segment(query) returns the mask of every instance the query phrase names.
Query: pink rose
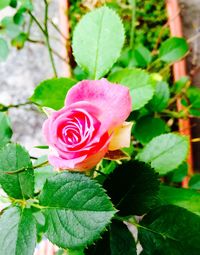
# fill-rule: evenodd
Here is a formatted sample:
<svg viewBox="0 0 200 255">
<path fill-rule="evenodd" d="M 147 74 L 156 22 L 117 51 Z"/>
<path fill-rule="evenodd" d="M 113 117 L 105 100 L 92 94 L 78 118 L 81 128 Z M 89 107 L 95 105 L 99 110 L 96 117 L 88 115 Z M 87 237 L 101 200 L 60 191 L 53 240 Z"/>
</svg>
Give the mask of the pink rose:
<svg viewBox="0 0 200 255">
<path fill-rule="evenodd" d="M 49 157 L 49 162 L 57 168 L 81 171 L 85 171 L 90 169 L 96 165 L 104 156 L 108 150 L 110 143 L 113 150 L 123 147 L 129 147 L 130 143 L 130 125 L 129 128 L 129 137 L 120 142 L 117 138 L 118 136 L 122 140 L 122 135 L 127 128 L 127 124 L 124 125 L 124 122 L 131 112 L 131 99 L 128 88 L 124 86 L 110 83 L 106 79 L 96 80 L 97 81 L 85 80 L 80 82 L 70 89 L 67 95 L 64 108 L 58 111 L 54 111 L 51 115 L 45 122 L 43 126 L 43 132 L 48 144 L 52 150 L 52 154 Z M 122 129 L 122 133 L 118 131 Z"/>
</svg>

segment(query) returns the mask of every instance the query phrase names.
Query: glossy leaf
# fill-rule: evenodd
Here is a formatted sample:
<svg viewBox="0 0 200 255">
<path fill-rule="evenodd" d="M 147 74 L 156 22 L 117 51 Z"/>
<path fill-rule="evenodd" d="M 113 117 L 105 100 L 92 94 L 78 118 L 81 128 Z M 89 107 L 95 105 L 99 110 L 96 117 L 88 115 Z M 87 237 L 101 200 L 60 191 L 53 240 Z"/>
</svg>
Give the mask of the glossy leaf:
<svg viewBox="0 0 200 255">
<path fill-rule="evenodd" d="M 113 216 L 114 216 L 115 210 L 104 191 L 96 182 L 87 177 L 82 174 L 66 172 L 61 173 L 48 179 L 39 197 L 40 205 L 44 207 L 43 211 L 46 219 L 46 235 L 51 242 L 63 248 L 75 249 L 86 246 L 92 243 L 99 238 L 102 231 L 104 231 Z"/>
<path fill-rule="evenodd" d="M 200 237 L 199 233 L 200 225 L 200 217 L 182 208 L 175 206 L 163 206 L 152 210 L 149 214 L 145 216 L 141 222 L 141 227 L 139 227 L 139 238 L 146 255 L 154 255 L 158 254 L 167 255 L 171 254 L 176 255 L 195 255 L 199 254 L 200 248 Z"/>
<path fill-rule="evenodd" d="M 150 166 L 142 162 L 134 161 L 130 161 L 118 166 L 114 172 L 110 175 L 104 183 L 104 187 L 107 191 L 113 203 L 119 211 L 118 213 L 123 216 L 136 215 L 142 215 L 150 210 L 155 205 L 156 197 L 159 189 L 159 185 L 158 176 Z"/>
<path fill-rule="evenodd" d="M 189 49 L 188 45 L 185 39 L 183 38 L 175 37 L 173 37 L 166 40 L 166 41 L 162 43 L 159 52 L 159 58 L 164 61 L 168 63 L 172 63 L 177 61 L 184 57 L 188 51 Z"/>
<path fill-rule="evenodd" d="M 57 110 L 63 107 L 64 105 L 65 98 L 69 89 L 76 83 L 75 81 L 67 78 L 55 78 L 53 79 L 45 80 L 37 86 L 34 92 L 34 93 L 30 99 L 33 102 L 43 107 L 48 107 Z"/>
<path fill-rule="evenodd" d="M 130 232 L 125 224 L 119 221 L 113 221 L 110 228 L 110 245 L 111 255 L 137 255 L 136 248 L 136 244 L 132 234 Z"/>
<path fill-rule="evenodd" d="M 15 208 L 10 208 L 5 211 L 0 217 L 0 228 L 1 232 L 0 239 L 1 255 L 33 255 L 36 244 L 36 226 L 34 218 L 30 209 L 26 209 L 22 210 L 17 207 L 13 207 Z"/>
<path fill-rule="evenodd" d="M 189 147 L 188 140 L 187 138 L 178 134 L 170 133 L 168 134 L 164 134 L 159 136 L 152 139 L 138 155 L 137 158 L 141 161 L 145 162 L 146 163 L 150 163 L 153 169 L 154 168 L 160 175 L 164 175 L 178 167 L 186 158 L 188 151 Z"/>
<path fill-rule="evenodd" d="M 150 63 L 152 58 L 151 53 L 147 48 L 142 45 L 138 45 L 134 50 L 132 53 L 132 58 L 129 65 L 130 67 L 132 62 L 133 61 L 135 65 L 132 66 L 135 66 L 145 68 Z"/>
<path fill-rule="evenodd" d="M 34 189 L 34 175 L 30 158 L 28 152 L 24 148 L 17 144 L 9 144 L 0 149 L 0 183 L 5 192 L 11 197 L 16 198 L 24 198 L 33 197 Z M 19 171 L 18 174 L 14 172 Z"/>
<path fill-rule="evenodd" d="M 188 171 L 188 166 L 186 162 L 183 162 L 178 168 L 168 173 L 167 178 L 172 182 L 182 182 L 185 176 L 186 178 Z"/>
<path fill-rule="evenodd" d="M 9 51 L 8 45 L 6 41 L 2 38 L 0 38 L 0 61 L 5 61 L 7 58 Z"/>
<path fill-rule="evenodd" d="M 134 137 L 143 144 L 147 144 L 149 142 L 155 137 L 160 135 L 166 132 L 166 126 L 165 122 L 161 119 L 157 118 L 154 118 L 150 116 L 146 116 L 141 118 L 136 122 L 136 123 L 133 130 Z"/>
<path fill-rule="evenodd" d="M 152 111 L 156 112 L 160 112 L 165 109 L 168 105 L 168 103 L 170 96 L 169 86 L 167 82 L 161 81 L 159 82 L 158 82 L 156 86 L 154 95 L 150 102 L 149 102 L 148 106 Z"/>
<path fill-rule="evenodd" d="M 188 189 L 178 188 L 167 186 L 161 185 L 160 190 L 158 196 L 159 204 L 162 205 L 168 205 L 170 204 L 182 207 L 196 214 L 200 215 L 200 193 L 196 191 Z"/>
<path fill-rule="evenodd" d="M 189 182 L 189 187 L 192 189 L 200 190 L 200 174 L 196 174 L 192 176 Z"/>
<path fill-rule="evenodd" d="M 0 112 L 0 148 L 5 145 L 9 142 L 12 136 L 12 132 L 10 124 L 10 121 L 8 117 L 5 113 Z"/>
<path fill-rule="evenodd" d="M 120 55 L 121 50 L 124 42 L 124 29 L 121 21 L 118 15 L 112 10 L 107 7 L 103 7 L 94 10 L 83 17 L 75 29 L 73 36 L 73 42 L 72 46 L 75 59 L 79 66 L 89 74 L 92 79 L 98 79 L 105 75 L 109 71 L 112 66 L 117 60 Z"/>
<path fill-rule="evenodd" d="M 130 93 L 132 98 L 132 110 L 137 110 L 141 108 L 146 104 L 147 104 L 149 100 L 153 97 L 154 89 L 154 85 L 151 78 L 148 73 L 142 70 L 138 69 L 124 69 L 122 70 L 121 70 L 111 74 L 108 79 L 112 82 L 118 83 L 126 86 L 130 89 Z"/>
<path fill-rule="evenodd" d="M 195 116 L 200 117 L 200 89 L 196 87 L 193 86 L 191 87 L 187 90 L 187 95 L 191 106 L 190 107 L 189 111 L 191 115 Z"/>
</svg>

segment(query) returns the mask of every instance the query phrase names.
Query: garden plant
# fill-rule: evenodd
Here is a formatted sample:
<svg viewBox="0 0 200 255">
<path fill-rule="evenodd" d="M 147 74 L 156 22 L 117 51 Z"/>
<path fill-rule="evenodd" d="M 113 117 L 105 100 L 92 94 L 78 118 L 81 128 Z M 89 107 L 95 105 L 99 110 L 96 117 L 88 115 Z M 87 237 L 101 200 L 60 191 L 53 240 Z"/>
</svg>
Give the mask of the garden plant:
<svg viewBox="0 0 200 255">
<path fill-rule="evenodd" d="M 25 104 L 33 104 L 41 113 L 46 115 L 46 120 L 41 128 L 46 144 L 37 147 L 44 156 L 37 158 L 32 157 L 22 145 L 12 142 L 12 126 L 9 120 L 9 109 L 24 105 L 0 105 L 0 185 L 5 194 L 0 197 L 8 206 L 1 211 L 0 222 L 0 255 L 33 255 L 37 243 L 45 237 L 59 248 L 58 254 L 79 255 L 138 255 L 138 245 L 142 247 L 141 255 L 200 255 L 200 186 L 199 175 L 192 176 L 186 190 L 180 186 L 187 174 L 187 157 L 189 149 L 189 138 L 178 133 L 178 119 L 200 117 L 200 90 L 190 84 L 188 77 L 184 77 L 174 84 L 170 69 L 173 64 L 186 56 L 190 52 L 185 38 L 169 37 L 168 29 L 164 27 L 161 34 L 156 32 L 149 38 L 137 30 L 137 1 L 119 1 L 122 6 L 114 1 L 103 1 L 86 13 L 81 12 L 79 21 L 73 19 L 73 9 L 81 1 L 71 1 L 70 11 L 72 28 L 71 45 L 66 45 L 73 50 L 70 59 L 72 77 L 58 77 L 48 27 L 51 21 L 48 15 L 49 2 L 44 0 L 45 11 L 43 24 L 34 14 L 34 7 L 30 0 L 0 0 L 0 10 L 10 5 L 16 10 L 15 15 L 1 20 L 0 51 L 0 60 L 7 58 L 9 42 L 20 50 L 27 41 L 31 41 L 30 28 L 33 23 L 39 27 L 49 54 L 54 77 L 39 83 Z M 182 111 L 177 111 L 176 99 L 180 99 L 184 107 Z"/>
</svg>

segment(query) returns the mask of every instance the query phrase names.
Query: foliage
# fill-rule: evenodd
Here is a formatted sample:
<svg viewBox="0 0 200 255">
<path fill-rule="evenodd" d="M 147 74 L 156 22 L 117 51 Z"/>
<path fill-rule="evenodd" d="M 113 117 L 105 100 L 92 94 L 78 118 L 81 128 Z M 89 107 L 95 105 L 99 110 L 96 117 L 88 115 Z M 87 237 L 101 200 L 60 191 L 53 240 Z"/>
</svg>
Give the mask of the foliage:
<svg viewBox="0 0 200 255">
<path fill-rule="evenodd" d="M 74 25 L 89 8 L 80 1 L 76 1 L 70 8 L 71 16 L 79 10 L 79 15 L 71 19 L 73 34 L 73 53 L 76 60 L 74 74 L 71 78 L 56 78 L 57 74 L 47 26 L 48 19 L 47 15 L 44 24 L 40 24 L 33 11 L 34 7 L 29 0 L 13 1 L 1 1 L 0 10 L 10 5 L 16 11 L 14 16 L 4 18 L 1 22 L 2 38 L 0 38 L 0 60 L 5 59 L 8 53 L 6 38 L 10 38 L 14 47 L 22 48 L 25 42 L 30 39 L 30 26 L 26 27 L 26 15 L 37 25 L 43 34 L 49 53 L 55 77 L 44 81 L 38 85 L 27 103 L 37 106 L 48 114 L 63 107 L 66 94 L 80 79 L 98 79 L 104 76 L 111 82 L 121 84 L 129 88 L 132 101 L 132 111 L 128 120 L 133 122 L 132 134 L 130 147 L 108 153 L 96 167 L 87 173 L 75 173 L 67 170 L 57 171 L 50 166 L 46 156 L 36 159 L 32 158 L 23 146 L 11 142 L 12 134 L 11 126 L 7 113 L 11 107 L 20 107 L 20 105 L 0 105 L 0 184 L 6 195 L 3 199 L 10 205 L 0 212 L 0 246 L 2 255 L 33 254 L 36 242 L 44 236 L 64 250 L 59 250 L 60 255 L 66 251 L 71 255 L 133 255 L 137 254 L 135 238 L 130 231 L 130 224 L 138 230 L 137 240 L 143 247 L 142 255 L 165 254 L 199 254 L 200 203 L 200 180 L 199 175 L 194 175 L 189 182 L 190 189 L 179 188 L 182 181 L 187 174 L 186 158 L 189 149 L 188 138 L 177 133 L 177 119 L 200 115 L 200 94 L 198 89 L 190 85 L 186 77 L 172 85 L 169 70 L 172 64 L 184 57 L 189 50 L 184 38 L 165 38 L 167 32 L 160 36 L 158 30 L 166 22 L 163 5 L 152 0 L 147 4 L 142 1 L 120 1 L 119 6 L 113 1 L 106 1 L 106 6 L 93 10 L 82 18 L 74 30 Z M 175 104 L 178 97 L 184 106 L 184 111 L 178 112 Z M 155 17 L 157 17 L 157 28 L 153 29 Z M 49 3 L 44 1 L 47 14 Z M 102 6 L 102 1 L 97 1 L 97 7 Z M 124 25 L 126 38 L 124 48 Z M 40 149 L 49 148 L 40 145 Z M 146 25 L 149 21 L 150 30 Z"/>
</svg>

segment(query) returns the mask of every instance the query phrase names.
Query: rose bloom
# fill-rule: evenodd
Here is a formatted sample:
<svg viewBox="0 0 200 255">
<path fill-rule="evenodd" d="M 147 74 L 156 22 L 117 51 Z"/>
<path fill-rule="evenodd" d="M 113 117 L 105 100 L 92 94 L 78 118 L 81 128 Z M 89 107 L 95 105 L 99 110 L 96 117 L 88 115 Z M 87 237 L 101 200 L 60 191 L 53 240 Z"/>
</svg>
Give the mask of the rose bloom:
<svg viewBox="0 0 200 255">
<path fill-rule="evenodd" d="M 77 171 L 87 171 L 94 167 L 104 156 L 108 150 L 116 150 L 121 148 L 130 146 L 131 123 L 125 122 L 131 111 L 131 99 L 129 91 L 127 87 L 109 82 L 105 79 L 99 80 L 85 80 L 78 83 L 70 89 L 66 97 L 64 108 L 58 111 L 54 111 L 45 122 L 43 126 L 43 132 L 47 142 L 50 147 L 52 152 L 49 156 L 49 162 L 55 167 L 59 169 L 65 169 Z"/>
</svg>

